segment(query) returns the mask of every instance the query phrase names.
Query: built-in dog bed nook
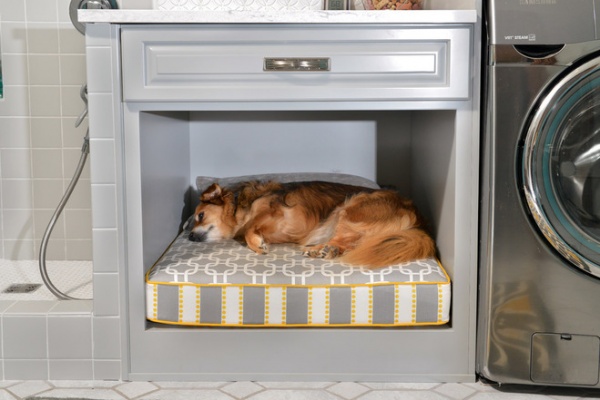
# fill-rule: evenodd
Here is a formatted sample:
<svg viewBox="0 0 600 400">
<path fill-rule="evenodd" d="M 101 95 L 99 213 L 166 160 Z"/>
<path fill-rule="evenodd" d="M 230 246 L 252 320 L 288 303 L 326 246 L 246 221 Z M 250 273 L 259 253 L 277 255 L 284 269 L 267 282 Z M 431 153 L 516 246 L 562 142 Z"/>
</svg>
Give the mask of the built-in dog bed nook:
<svg viewBox="0 0 600 400">
<path fill-rule="evenodd" d="M 455 1 L 445 10 L 381 13 L 329 12 L 261 15 L 199 13 L 130 15 L 120 11 L 81 10 L 80 15 L 90 15 L 86 29 L 89 85 L 94 274 L 94 337 L 102 337 L 108 329 L 119 329 L 119 335 L 106 336 L 114 346 L 93 365 L 98 377 L 115 368 L 126 381 L 318 381 L 459 382 L 475 380 L 475 357 L 479 204 L 479 188 L 481 1 Z M 193 326 L 155 322 L 147 318 L 148 299 L 154 313 L 154 291 L 147 297 L 147 271 L 166 260 L 194 206 L 190 199 L 199 199 L 197 176 L 223 177 L 300 171 L 353 174 L 392 188 L 412 200 L 426 220 L 437 250 L 436 255 L 451 281 L 451 299 L 447 296 L 449 321 L 443 324 L 410 326 L 375 326 L 391 320 L 393 300 L 380 309 L 382 298 L 391 300 L 392 284 L 371 282 L 370 295 L 355 289 L 355 301 L 373 301 L 372 325 L 284 325 L 223 325 L 222 299 L 237 324 L 240 320 L 239 301 L 242 297 L 241 321 L 265 323 L 266 290 L 232 278 L 200 287 L 199 321 L 206 321 L 206 300 L 215 292 L 217 325 Z M 345 280 L 346 287 L 334 287 L 339 281 L 313 282 L 312 306 L 329 292 L 329 309 L 337 308 L 339 297 L 345 297 L 351 318 L 353 281 Z M 179 316 L 179 287 L 157 286 L 157 320 L 166 319 L 163 310 Z M 295 283 L 279 283 L 286 288 L 286 306 L 303 304 L 302 312 L 287 310 L 285 322 L 308 317 L 308 288 L 301 294 Z M 416 284 L 416 321 L 422 321 L 421 297 L 428 288 L 438 287 L 431 313 L 436 322 L 445 320 L 446 304 L 439 318 L 439 285 Z M 184 306 L 193 298 L 193 316 L 184 311 L 181 321 L 196 321 L 197 291 L 184 287 Z M 290 61 L 302 70 L 265 70 L 265 61 Z M 323 60 L 324 70 L 304 68 L 306 60 Z M 269 246 L 270 254 L 255 258 L 263 262 L 278 254 L 279 246 Z M 274 295 L 269 288 L 269 323 L 275 310 Z M 252 297 L 263 299 L 265 306 L 249 309 Z M 241 255 L 252 253 L 244 246 L 233 242 Z M 278 284 L 258 277 L 255 285 Z M 401 306 L 412 306 L 412 293 Z M 329 323 L 340 312 L 329 310 Z M 409 287 L 398 283 L 399 292 Z"/>
<path fill-rule="evenodd" d="M 431 258 L 375 269 L 348 266 L 334 260 L 314 259 L 303 256 L 301 247 L 294 245 L 272 245 L 268 254 L 260 256 L 233 240 L 205 243 L 193 242 L 188 239 L 189 231 L 183 230 L 146 275 L 146 316 L 149 321 L 176 325 L 246 327 L 339 327 L 350 326 L 375 327 L 440 325 L 449 322 L 451 292 L 449 277 L 437 259 Z M 215 181 L 225 186 L 248 180 L 276 180 L 282 182 L 310 180 L 322 180 L 340 182 L 377 189 L 377 184 L 364 178 L 342 174 L 299 174 L 273 174 L 220 179 L 200 176 L 196 181 L 199 192 Z"/>
</svg>

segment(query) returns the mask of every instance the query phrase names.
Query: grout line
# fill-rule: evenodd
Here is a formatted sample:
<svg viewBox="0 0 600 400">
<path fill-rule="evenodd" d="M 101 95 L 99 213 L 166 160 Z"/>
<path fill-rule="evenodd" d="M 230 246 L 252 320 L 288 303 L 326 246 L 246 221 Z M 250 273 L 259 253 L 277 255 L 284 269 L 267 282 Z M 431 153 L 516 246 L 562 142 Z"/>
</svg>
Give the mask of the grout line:
<svg viewBox="0 0 600 400">
<path fill-rule="evenodd" d="M 50 330 L 49 326 L 48 311 L 45 315 L 44 317 L 46 328 L 45 337 L 46 335 L 46 363 L 47 367 L 46 376 L 46 380 L 50 380 L 50 367 L 51 369 L 50 360 L 50 351 L 49 330 Z"/>
<path fill-rule="evenodd" d="M 32 242 L 31 247 L 32 255 L 35 256 L 36 252 L 35 242 L 36 232 L 36 221 L 34 209 L 35 187 L 33 177 L 33 172 L 34 168 L 33 163 L 33 150 L 32 127 L 32 119 L 31 121 L 32 111 L 31 84 L 30 53 L 29 44 L 29 30 L 30 22 L 27 15 L 28 6 L 28 2 L 24 0 L 24 12 L 25 34 L 26 65 L 27 81 L 28 113 L 27 111 L 28 119 L 29 143 L 29 159 L 30 175 L 29 173 L 31 195 L 30 206 L 32 211 L 30 215 L 31 217 L 31 238 Z"/>
<path fill-rule="evenodd" d="M 6 371 L 5 366 L 5 360 L 4 353 L 5 355 L 4 345 L 4 341 L 5 340 L 0 340 L 0 366 L 2 369 L 0 375 L 0 379 L 3 380 L 5 379 L 5 375 Z M 4 317 L 3 313 L 4 312 L 0 313 L 0 339 L 4 338 Z"/>
<path fill-rule="evenodd" d="M 90 329 L 91 351 L 91 369 L 92 379 L 95 379 L 96 375 L 96 370 L 95 366 L 96 366 L 95 342 L 94 317 L 93 311 L 90 316 Z"/>
<path fill-rule="evenodd" d="M 61 48 L 60 31 L 58 22 L 59 8 L 58 10 L 59 0 L 55 4 L 57 16 L 56 25 L 58 44 L 57 42 L 58 50 L 58 72 L 59 94 L 59 105 L 60 125 L 61 147 L 61 153 L 62 189 L 61 201 L 65 194 L 68 183 L 66 167 L 65 147 L 64 146 L 65 141 L 64 134 L 64 127 L 65 125 L 63 120 L 64 114 L 64 101 L 63 94 L 62 75 Z M 67 237 L 67 226 L 66 203 L 65 208 L 62 212 L 63 217 L 60 223 L 65 240 L 63 240 L 63 257 L 67 260 L 68 248 L 66 237 Z"/>
</svg>

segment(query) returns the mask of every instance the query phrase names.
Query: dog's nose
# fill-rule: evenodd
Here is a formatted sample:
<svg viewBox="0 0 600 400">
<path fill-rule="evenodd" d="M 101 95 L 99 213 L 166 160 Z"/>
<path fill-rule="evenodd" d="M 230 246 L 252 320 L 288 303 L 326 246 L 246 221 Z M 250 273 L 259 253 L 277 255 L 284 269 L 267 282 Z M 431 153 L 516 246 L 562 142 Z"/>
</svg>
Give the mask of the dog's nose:
<svg viewBox="0 0 600 400">
<path fill-rule="evenodd" d="M 205 232 L 200 232 L 200 233 L 192 231 L 189 235 L 188 237 L 190 241 L 197 242 L 202 242 L 206 241 L 207 235 L 207 233 Z"/>
<path fill-rule="evenodd" d="M 200 241 L 200 239 L 194 232 L 190 232 L 189 237 L 188 235 L 189 240 L 195 242 Z"/>
</svg>

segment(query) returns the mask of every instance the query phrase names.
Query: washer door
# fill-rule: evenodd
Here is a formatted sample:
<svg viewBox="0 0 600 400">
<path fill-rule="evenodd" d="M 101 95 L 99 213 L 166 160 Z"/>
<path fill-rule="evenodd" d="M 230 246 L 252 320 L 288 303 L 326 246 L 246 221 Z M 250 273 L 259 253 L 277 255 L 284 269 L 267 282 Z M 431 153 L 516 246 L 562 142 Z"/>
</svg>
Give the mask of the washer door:
<svg viewBox="0 0 600 400">
<path fill-rule="evenodd" d="M 523 181 L 526 200 L 536 222 L 548 242 L 564 257 L 574 265 L 595 276 L 600 277 L 600 58 L 596 58 L 573 69 L 554 85 L 546 96 L 542 98 L 531 119 L 526 135 L 523 152 Z"/>
</svg>

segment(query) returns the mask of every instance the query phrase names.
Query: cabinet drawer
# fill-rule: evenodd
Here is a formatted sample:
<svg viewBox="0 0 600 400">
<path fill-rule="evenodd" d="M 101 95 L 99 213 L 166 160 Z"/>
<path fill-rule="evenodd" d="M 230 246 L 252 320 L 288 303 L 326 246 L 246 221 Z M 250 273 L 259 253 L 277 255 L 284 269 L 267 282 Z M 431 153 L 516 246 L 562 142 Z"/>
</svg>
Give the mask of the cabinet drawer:
<svg viewBox="0 0 600 400">
<path fill-rule="evenodd" d="M 465 99 L 469 96 L 470 68 L 470 41 L 471 29 L 469 25 L 453 25 L 449 28 L 388 25 L 355 25 L 351 26 L 327 25 L 209 25 L 205 26 L 191 25 L 186 27 L 165 26 L 157 29 L 140 26 L 124 27 L 122 31 L 123 95 L 126 101 L 314 101 Z"/>
</svg>

